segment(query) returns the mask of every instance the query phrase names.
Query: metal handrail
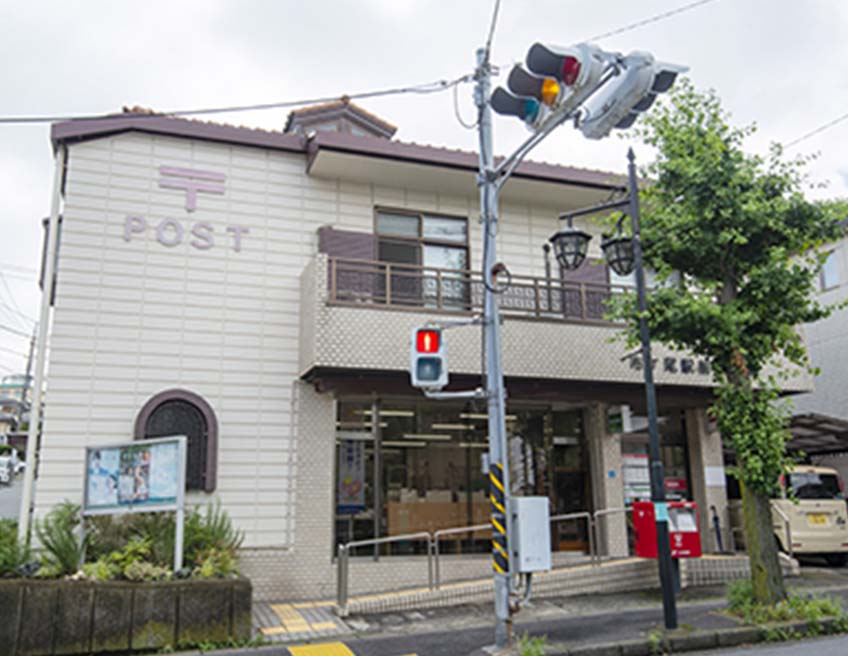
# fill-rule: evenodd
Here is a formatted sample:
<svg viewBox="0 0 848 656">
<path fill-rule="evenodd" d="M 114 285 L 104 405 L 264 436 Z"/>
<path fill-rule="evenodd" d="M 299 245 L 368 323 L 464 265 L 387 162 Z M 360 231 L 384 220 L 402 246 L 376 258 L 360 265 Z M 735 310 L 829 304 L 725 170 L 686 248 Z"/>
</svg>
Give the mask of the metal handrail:
<svg viewBox="0 0 848 656">
<path fill-rule="evenodd" d="M 441 583 L 440 556 L 440 540 L 445 536 L 466 533 L 471 533 L 491 529 L 491 525 L 487 523 L 438 530 L 432 533 L 422 532 L 364 540 L 352 541 L 338 546 L 337 572 L 337 604 L 339 614 L 344 617 L 347 613 L 349 582 L 349 565 L 350 551 L 355 548 L 411 540 L 427 540 L 428 586 L 431 590 L 440 589 Z M 585 519 L 587 523 L 589 542 L 589 555 L 593 565 L 600 563 L 598 524 L 598 518 L 614 514 L 628 514 L 632 509 L 622 507 L 597 510 L 593 513 L 583 511 L 550 516 L 550 523 L 563 521 Z"/>
<path fill-rule="evenodd" d="M 625 514 L 632 512 L 632 508 L 624 507 L 619 507 L 615 508 L 610 508 L 598 510 L 593 513 L 595 536 L 595 544 L 600 545 L 600 536 L 598 532 L 599 527 L 598 522 L 598 517 L 603 516 L 607 516 L 617 514 Z M 596 562 L 600 563 L 601 557 L 599 547 L 596 553 Z"/>
<path fill-rule="evenodd" d="M 433 533 L 433 539 L 432 543 L 433 547 L 435 578 L 435 589 L 440 589 L 440 539 L 442 536 L 466 533 L 471 533 L 483 530 L 491 530 L 491 524 L 482 524 L 438 530 Z"/>
<path fill-rule="evenodd" d="M 794 557 L 794 551 L 792 543 L 791 527 L 789 518 L 780 507 L 775 504 L 771 504 L 772 509 L 775 511 L 784 523 L 788 553 L 792 557 Z"/>
<path fill-rule="evenodd" d="M 349 566 L 350 550 L 354 548 L 404 541 L 425 539 L 427 543 L 428 587 L 433 590 L 434 584 L 432 536 L 429 532 L 414 533 L 387 537 L 353 541 L 338 546 L 337 570 L 337 604 L 339 614 L 343 617 L 347 615 L 347 609 L 349 586 Z"/>
</svg>

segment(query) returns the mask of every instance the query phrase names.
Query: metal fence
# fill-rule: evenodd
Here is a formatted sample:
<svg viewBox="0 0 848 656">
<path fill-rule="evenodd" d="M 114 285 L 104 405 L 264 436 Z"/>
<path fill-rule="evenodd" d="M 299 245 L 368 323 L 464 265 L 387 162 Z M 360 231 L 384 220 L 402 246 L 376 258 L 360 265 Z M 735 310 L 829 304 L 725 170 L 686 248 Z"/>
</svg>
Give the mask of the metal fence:
<svg viewBox="0 0 848 656">
<path fill-rule="evenodd" d="M 329 302 L 336 304 L 361 306 L 366 305 L 396 309 L 425 309 L 429 311 L 469 313 L 482 310 L 485 289 L 480 272 L 384 262 L 378 262 L 330 257 L 328 261 Z M 612 323 L 604 318 L 611 298 L 629 291 L 628 287 L 605 284 L 572 282 L 521 275 L 511 275 L 508 285 L 499 298 L 501 312 L 506 315 L 596 323 Z"/>
<path fill-rule="evenodd" d="M 351 551 L 356 548 L 390 543 L 414 541 L 426 541 L 427 574 L 427 587 L 431 590 L 438 590 L 441 585 L 441 540 L 447 536 L 467 533 L 471 534 L 490 530 L 490 524 L 472 525 L 438 530 L 432 533 L 423 532 L 380 538 L 354 541 L 339 545 L 337 567 L 337 604 L 341 614 L 346 614 L 348 599 L 350 574 L 349 569 Z M 618 515 L 626 515 L 632 511 L 628 508 L 599 509 L 593 513 L 586 511 L 550 516 L 551 524 L 566 521 L 586 521 L 589 542 L 589 557 L 593 565 L 599 565 L 602 560 L 607 560 L 617 557 L 625 557 L 631 553 L 630 539 L 624 550 L 620 545 L 609 545 L 609 539 L 605 540 L 604 531 L 609 529 L 608 522 L 609 518 Z M 607 544 L 609 552 L 618 552 L 618 555 L 600 554 L 602 542 Z M 630 533 L 625 529 L 623 533 L 627 537 Z"/>
</svg>

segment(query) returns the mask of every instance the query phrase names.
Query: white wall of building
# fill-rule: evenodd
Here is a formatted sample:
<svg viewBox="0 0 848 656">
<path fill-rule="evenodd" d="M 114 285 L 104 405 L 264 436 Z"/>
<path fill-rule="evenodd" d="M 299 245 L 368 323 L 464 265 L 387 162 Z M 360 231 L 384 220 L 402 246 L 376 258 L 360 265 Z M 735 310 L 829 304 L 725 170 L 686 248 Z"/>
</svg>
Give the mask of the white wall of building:
<svg viewBox="0 0 848 656">
<path fill-rule="evenodd" d="M 816 323 L 805 325 L 806 340 L 813 366 L 820 369 L 820 375 L 814 379 L 815 389 L 814 393 L 797 396 L 793 398 L 796 413 L 817 413 L 848 420 L 848 307 L 834 312 L 831 316 Z M 835 305 L 848 301 L 848 237 L 826 248 L 833 251 L 835 279 L 835 284 L 820 291 L 818 299 L 823 305 Z"/>
<path fill-rule="evenodd" d="M 36 490 L 36 515 L 41 515 L 61 499 L 81 500 L 84 447 L 130 441 L 137 412 L 153 394 L 173 387 L 184 388 L 202 395 L 215 410 L 219 424 L 218 479 L 216 494 L 246 536 L 245 547 L 293 546 L 296 466 L 294 389 L 298 375 L 299 275 L 317 248 L 316 230 L 322 225 L 372 232 L 374 207 L 380 205 L 469 216 L 472 261 L 478 266 L 480 255 L 477 198 L 310 178 L 301 154 L 138 133 L 127 133 L 70 145 L 54 319 L 51 336 L 41 464 Z M 556 228 L 556 209 L 507 205 L 503 208 L 499 255 L 515 273 L 543 275 L 542 244 Z M 198 193 L 196 212 L 187 212 L 185 191 L 159 188 L 160 165 L 225 173 L 225 195 Z M 184 230 L 183 243 L 167 247 L 156 240 L 156 226 L 167 217 L 178 221 Z M 211 223 L 215 244 L 206 250 L 192 246 L 192 224 Z M 124 238 L 127 216 L 143 217 L 147 231 Z M 246 227 L 238 253 L 228 226 Z M 166 241 L 176 236 L 172 227 L 162 235 Z M 203 501 L 207 495 L 195 494 L 191 501 Z M 332 481 L 330 461 L 326 481 Z"/>
</svg>

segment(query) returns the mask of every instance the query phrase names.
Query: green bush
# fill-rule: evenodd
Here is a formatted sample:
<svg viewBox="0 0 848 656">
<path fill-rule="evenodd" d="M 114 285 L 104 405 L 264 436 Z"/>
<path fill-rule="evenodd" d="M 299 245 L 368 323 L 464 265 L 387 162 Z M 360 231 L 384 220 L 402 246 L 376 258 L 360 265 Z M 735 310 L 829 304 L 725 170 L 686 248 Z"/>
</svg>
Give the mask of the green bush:
<svg viewBox="0 0 848 656">
<path fill-rule="evenodd" d="M 15 573 L 18 568 L 29 560 L 29 556 L 28 550 L 19 544 L 17 532 L 17 524 L 14 520 L 2 519 L 0 522 L 0 577 L 7 576 Z"/>
<path fill-rule="evenodd" d="M 38 577 L 52 578 L 75 574 L 80 568 L 83 554 L 87 557 L 80 576 L 92 580 L 126 579 L 131 580 L 160 580 L 171 575 L 176 527 L 174 513 L 148 513 L 86 518 L 86 538 L 81 542 L 77 535 L 81 520 L 78 506 L 65 501 L 52 510 L 35 528 L 45 551 Z M 234 527 L 227 513 L 216 503 L 207 506 L 204 511 L 194 508 L 186 511 L 184 527 L 184 567 L 194 576 L 200 578 L 221 578 L 238 575 L 236 554 L 244 535 Z M 19 565 L 25 558 L 21 554 L 15 561 Z"/>
<path fill-rule="evenodd" d="M 750 580 L 733 581 L 727 588 L 728 608 L 731 613 L 743 619 L 746 623 L 758 625 L 779 622 L 804 620 L 813 624 L 825 618 L 842 616 L 842 605 L 837 599 L 829 597 L 818 597 L 811 595 L 791 595 L 786 599 L 774 605 L 765 605 L 757 603 L 754 597 L 752 584 Z"/>
<path fill-rule="evenodd" d="M 535 637 L 530 637 L 526 631 L 518 640 L 518 647 L 520 656 L 544 656 L 547 640 L 547 636 Z"/>
<path fill-rule="evenodd" d="M 108 557 L 103 557 L 94 562 L 84 564 L 82 569 L 85 579 L 97 581 L 106 581 L 115 579 L 120 573 L 119 568 L 109 561 Z"/>
<path fill-rule="evenodd" d="M 194 569 L 192 571 L 192 576 L 196 578 L 208 579 L 215 578 L 227 578 L 238 574 L 236 558 L 233 552 L 226 550 L 222 550 L 213 548 L 198 555 Z"/>
<path fill-rule="evenodd" d="M 45 551 L 42 557 L 44 576 L 48 574 L 57 576 L 74 574 L 81 567 L 87 544 L 89 540 L 88 536 L 82 539 L 78 538 L 76 529 L 81 524 L 80 510 L 79 506 L 68 501 L 64 501 L 54 508 L 42 521 L 36 522 L 36 534 Z"/>
<path fill-rule="evenodd" d="M 0 456 L 5 455 L 11 453 L 12 449 L 12 447 L 6 444 L 0 444 Z"/>
<path fill-rule="evenodd" d="M 200 564 L 199 560 L 213 549 L 222 552 L 229 552 L 233 557 L 243 541 L 243 534 L 232 526 L 232 522 L 227 513 L 220 507 L 220 502 L 207 505 L 204 515 L 195 509 L 186 514 L 184 532 L 184 545 L 186 566 L 193 568 Z"/>
<path fill-rule="evenodd" d="M 139 561 L 134 561 L 126 566 L 122 572 L 124 579 L 136 582 L 165 580 L 171 577 L 171 572 L 168 568 L 156 565 L 149 562 Z"/>
</svg>

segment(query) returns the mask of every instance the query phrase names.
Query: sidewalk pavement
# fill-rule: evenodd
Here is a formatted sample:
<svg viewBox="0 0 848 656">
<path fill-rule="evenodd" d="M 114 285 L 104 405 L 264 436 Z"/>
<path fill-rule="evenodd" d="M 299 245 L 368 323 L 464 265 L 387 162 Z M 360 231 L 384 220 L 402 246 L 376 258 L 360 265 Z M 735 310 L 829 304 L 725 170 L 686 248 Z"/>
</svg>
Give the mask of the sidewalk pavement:
<svg viewBox="0 0 848 656">
<path fill-rule="evenodd" d="M 685 589 L 678 600 L 679 629 L 663 637 L 663 619 L 659 592 L 625 593 L 541 600 L 531 604 L 516 616 L 515 635 L 547 636 L 548 654 L 564 656 L 635 656 L 651 654 L 662 638 L 673 653 L 759 642 L 763 637 L 759 628 L 742 626 L 719 612 L 726 606 L 724 585 Z M 257 656 L 463 656 L 476 653 L 493 639 L 491 604 L 482 604 L 451 608 L 354 616 L 342 620 L 333 616 L 330 607 L 284 604 L 275 610 L 283 629 L 302 631 L 305 624 L 316 632 L 309 644 L 273 645 L 258 648 L 218 652 L 218 656 L 253 654 Z M 836 596 L 848 601 L 848 569 L 804 568 L 802 575 L 787 582 L 792 591 Z M 326 614 L 334 624 L 333 630 L 343 631 L 330 641 L 320 633 Z"/>
</svg>

